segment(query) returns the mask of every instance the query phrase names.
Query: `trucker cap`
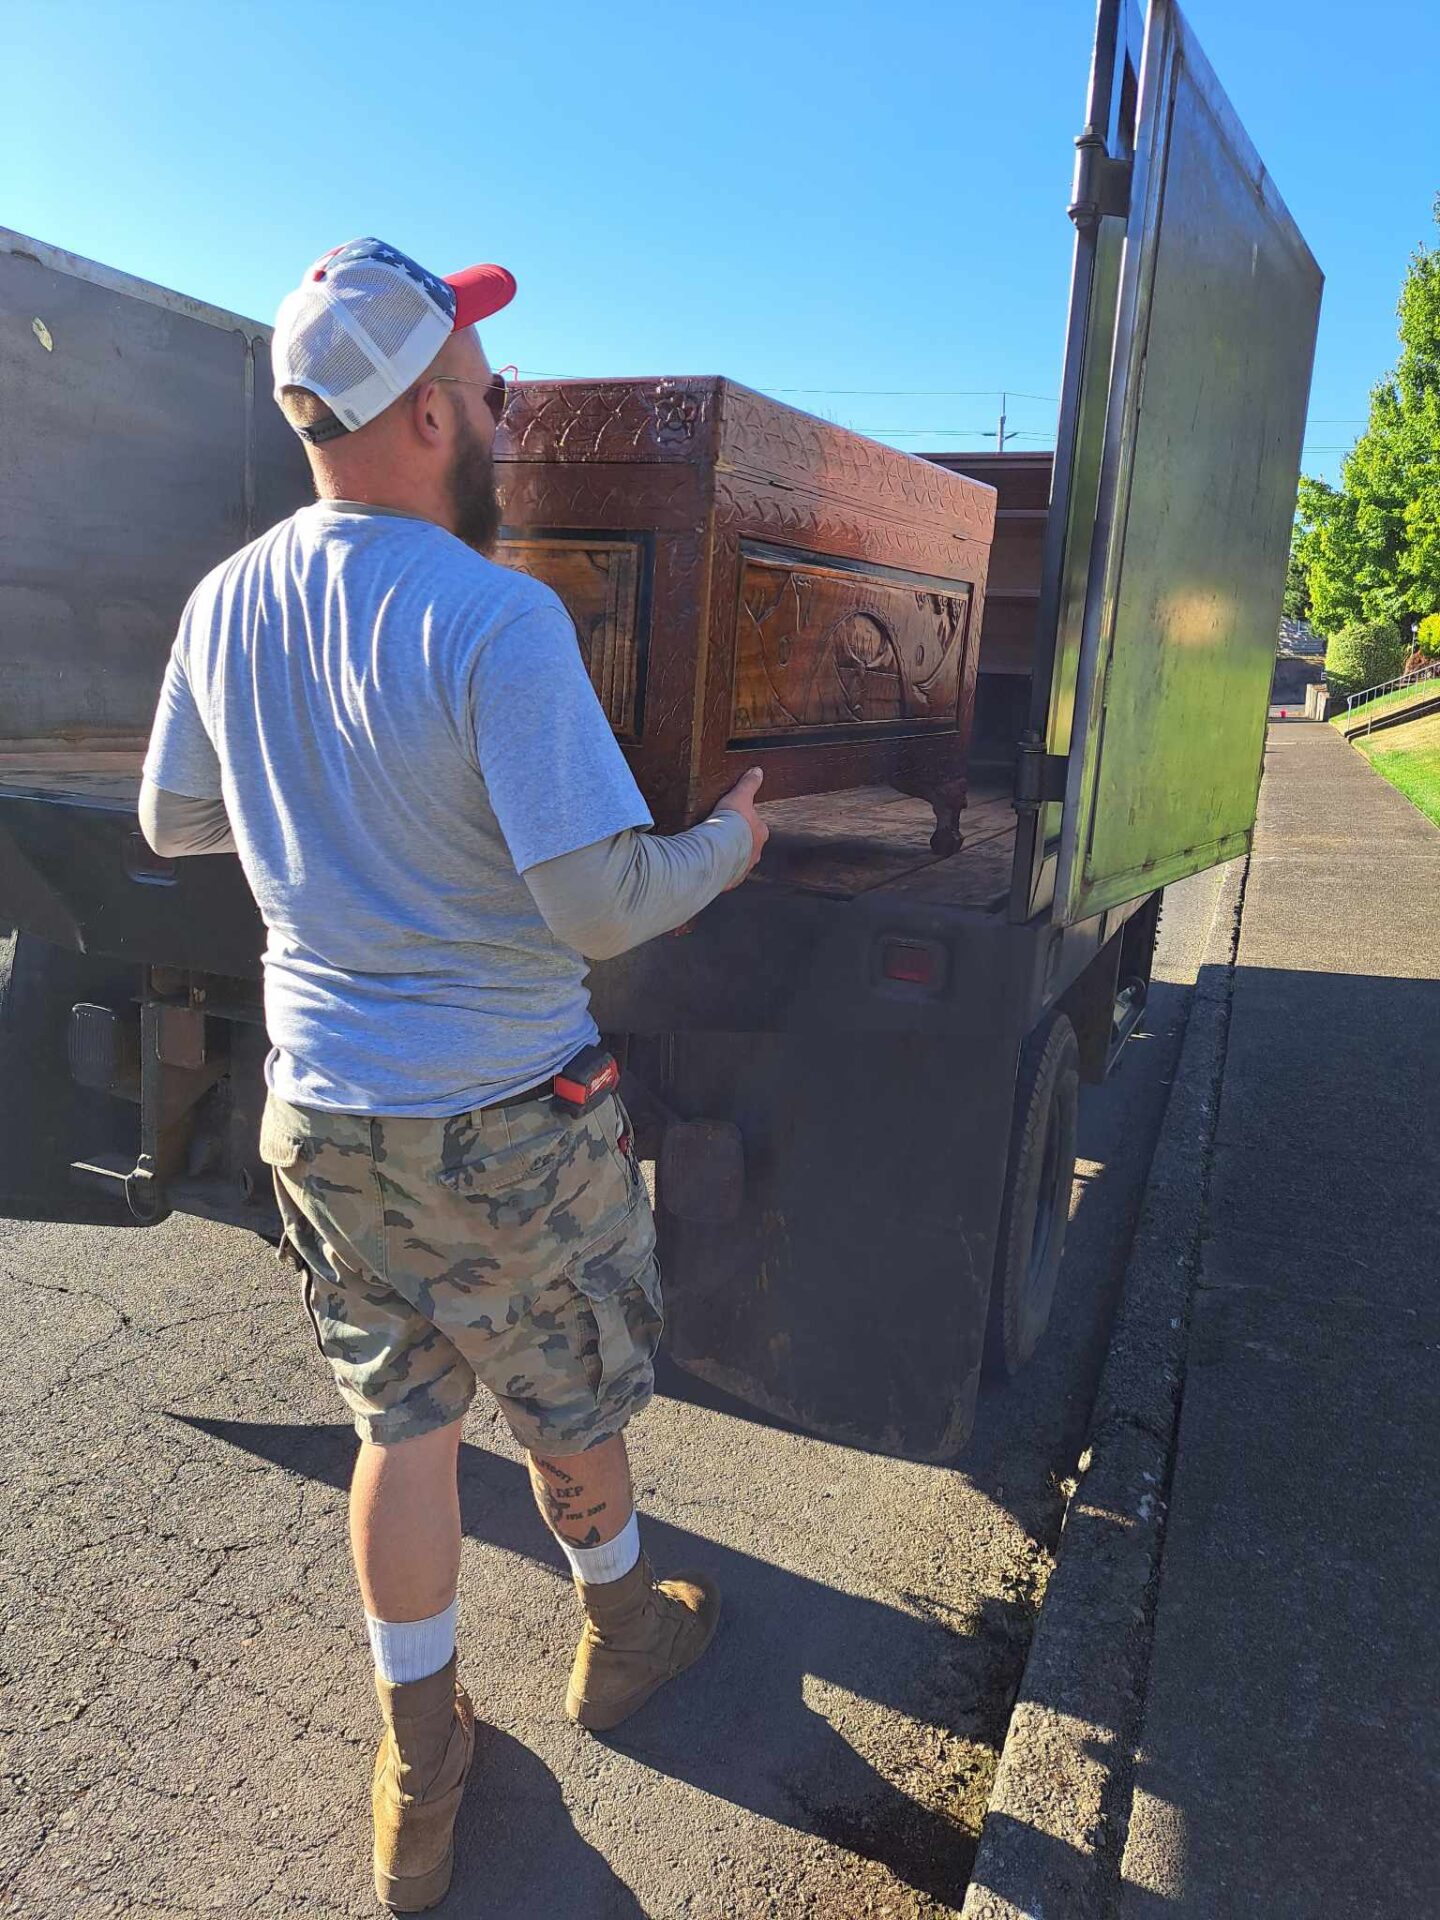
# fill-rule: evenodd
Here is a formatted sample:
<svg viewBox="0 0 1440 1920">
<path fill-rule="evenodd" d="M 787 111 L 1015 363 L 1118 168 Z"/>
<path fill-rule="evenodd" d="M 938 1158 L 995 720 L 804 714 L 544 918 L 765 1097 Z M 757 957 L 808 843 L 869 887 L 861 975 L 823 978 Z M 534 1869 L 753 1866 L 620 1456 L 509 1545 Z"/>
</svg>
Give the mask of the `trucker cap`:
<svg viewBox="0 0 1440 1920">
<path fill-rule="evenodd" d="M 350 241 L 322 256 L 307 271 L 300 286 L 284 298 L 278 312 L 271 346 L 276 400 L 285 386 L 301 386 L 326 401 L 336 418 L 296 430 L 314 444 L 364 426 L 419 379 L 450 335 L 502 309 L 514 297 L 516 282 L 506 268 L 491 264 L 473 266 L 441 279 L 395 248 L 372 237 Z"/>
</svg>

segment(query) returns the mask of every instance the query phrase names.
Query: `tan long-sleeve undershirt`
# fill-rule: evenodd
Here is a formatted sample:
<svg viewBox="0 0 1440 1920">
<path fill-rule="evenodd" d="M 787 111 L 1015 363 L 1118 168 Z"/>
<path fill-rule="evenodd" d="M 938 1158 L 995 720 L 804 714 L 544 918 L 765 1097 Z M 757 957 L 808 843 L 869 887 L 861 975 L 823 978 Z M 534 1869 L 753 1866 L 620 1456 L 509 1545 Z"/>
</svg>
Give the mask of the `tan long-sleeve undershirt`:
<svg viewBox="0 0 1440 1920">
<path fill-rule="evenodd" d="M 751 849 L 750 827 L 740 814 L 724 810 L 682 834 L 662 837 L 630 829 L 527 869 L 523 876 L 538 909 L 554 937 L 591 960 L 611 959 L 690 920 L 746 871 Z M 169 858 L 237 851 L 223 800 L 195 799 L 143 782 L 138 813 L 145 838 L 158 855 Z"/>
</svg>

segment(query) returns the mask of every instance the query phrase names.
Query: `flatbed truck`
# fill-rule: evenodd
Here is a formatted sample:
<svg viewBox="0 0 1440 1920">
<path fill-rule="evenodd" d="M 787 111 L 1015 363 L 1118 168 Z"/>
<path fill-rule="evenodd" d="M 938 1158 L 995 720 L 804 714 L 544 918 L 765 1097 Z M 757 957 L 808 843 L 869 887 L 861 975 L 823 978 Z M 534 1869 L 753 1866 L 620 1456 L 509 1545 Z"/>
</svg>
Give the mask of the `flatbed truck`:
<svg viewBox="0 0 1440 1920">
<path fill-rule="evenodd" d="M 953 1458 L 971 1429 L 982 1362 L 1011 1374 L 1030 1357 L 1048 1319 L 1068 1218 L 1080 1083 L 1104 1077 L 1144 1013 L 1161 895 L 1166 884 L 1244 853 L 1251 839 L 1321 285 L 1319 270 L 1175 5 L 1102 0 L 1071 201 L 1075 251 L 1054 455 L 934 455 L 997 486 L 1000 512 L 981 645 L 977 735 L 962 848 L 938 859 L 926 804 L 884 788 L 772 803 L 763 866 L 680 938 L 663 938 L 592 971 L 593 1009 L 622 1061 L 642 1154 L 653 1166 L 672 1360 L 762 1413 L 841 1441 L 933 1461 Z M 141 837 L 135 812 L 146 731 L 178 612 L 201 573 L 310 497 L 304 460 L 270 398 L 266 328 L 10 232 L 0 232 L 0 527 L 0 1177 L 0 1215 L 144 1227 L 182 1210 L 275 1236 L 278 1224 L 257 1137 L 263 1095 L 262 926 L 234 856 L 158 859 Z"/>
</svg>

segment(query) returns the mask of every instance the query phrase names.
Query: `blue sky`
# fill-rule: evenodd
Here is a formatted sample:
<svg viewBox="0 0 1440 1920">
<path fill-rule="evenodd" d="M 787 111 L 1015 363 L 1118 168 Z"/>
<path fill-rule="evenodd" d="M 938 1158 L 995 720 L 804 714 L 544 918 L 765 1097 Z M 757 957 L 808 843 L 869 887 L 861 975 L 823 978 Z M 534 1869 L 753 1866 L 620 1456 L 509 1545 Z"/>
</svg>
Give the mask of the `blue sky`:
<svg viewBox="0 0 1440 1920">
<path fill-rule="evenodd" d="M 484 333 L 493 362 L 551 374 L 723 372 L 909 448 L 982 445 L 1007 388 L 1016 447 L 1051 443 L 1071 245 L 1065 210 L 1093 23 L 1089 0 L 922 0 L 676 4 L 531 0 L 528 8 L 362 0 L 8 0 L 6 109 L 0 125 L 0 222 L 108 264 L 264 319 L 314 255 L 360 232 L 380 233 L 439 271 L 493 257 L 516 271 L 521 295 Z M 1410 251 L 1435 235 L 1429 209 L 1440 184 L 1440 6 L 1387 0 L 1382 36 L 1357 32 L 1355 8 L 1338 0 L 1191 0 L 1191 21 L 1328 277 L 1305 466 L 1330 475 L 1363 422 L 1369 389 L 1394 358 L 1394 302 Z"/>
</svg>

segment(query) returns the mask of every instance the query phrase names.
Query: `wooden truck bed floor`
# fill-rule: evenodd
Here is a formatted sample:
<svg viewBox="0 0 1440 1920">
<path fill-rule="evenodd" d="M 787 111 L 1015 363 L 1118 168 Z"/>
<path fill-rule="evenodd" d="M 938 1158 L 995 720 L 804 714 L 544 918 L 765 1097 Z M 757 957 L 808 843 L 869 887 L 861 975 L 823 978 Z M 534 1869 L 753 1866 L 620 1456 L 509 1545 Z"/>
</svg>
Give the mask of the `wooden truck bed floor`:
<svg viewBox="0 0 1440 1920">
<path fill-rule="evenodd" d="M 960 821 L 965 845 L 952 857 L 938 861 L 929 849 L 935 816 L 929 804 L 886 787 L 868 787 L 766 803 L 759 809 L 772 833 L 756 883 L 845 898 L 882 889 L 907 901 L 991 911 L 1004 903 L 1009 884 L 1016 822 L 1007 777 L 972 776 L 970 802 Z M 22 797 L 134 814 L 137 804 L 145 742 L 107 740 L 102 743 L 0 742 L 0 800 Z"/>
<path fill-rule="evenodd" d="M 959 821 L 964 846 L 949 859 L 936 859 L 929 846 L 936 820 L 930 804 L 883 786 L 763 803 L 758 810 L 772 832 L 756 881 L 840 897 L 851 897 L 881 889 L 904 900 L 987 910 L 1001 906 L 1008 895 L 1016 827 L 1009 774 L 987 778 L 972 771 L 969 802 Z"/>
<path fill-rule="evenodd" d="M 102 742 L 0 741 L 0 795 L 13 794 L 136 812 L 142 767 L 147 742 L 142 739 L 106 739 Z"/>
</svg>

